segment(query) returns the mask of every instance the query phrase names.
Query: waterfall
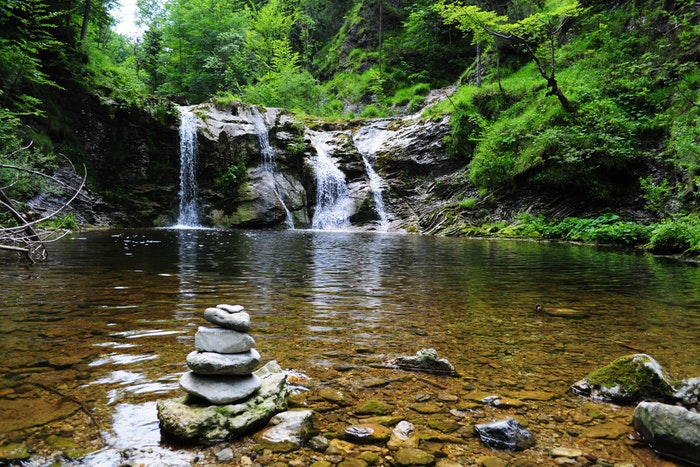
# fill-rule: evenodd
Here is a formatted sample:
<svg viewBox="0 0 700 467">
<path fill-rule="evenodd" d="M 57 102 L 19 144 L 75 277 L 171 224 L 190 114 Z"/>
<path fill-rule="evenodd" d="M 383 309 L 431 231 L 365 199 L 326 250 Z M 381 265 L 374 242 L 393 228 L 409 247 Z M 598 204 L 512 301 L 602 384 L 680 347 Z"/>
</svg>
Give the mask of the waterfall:
<svg viewBox="0 0 700 467">
<path fill-rule="evenodd" d="M 262 160 L 262 165 L 263 169 L 269 172 L 274 172 L 275 168 L 275 152 L 269 142 L 269 132 L 263 116 L 257 107 L 252 107 L 253 124 L 259 141 Z"/>
<path fill-rule="evenodd" d="M 353 135 L 353 142 L 361 155 L 366 169 L 369 180 L 369 185 L 372 192 L 375 209 L 379 219 L 379 229 L 383 231 L 388 230 L 388 218 L 383 199 L 382 193 L 384 185 L 384 181 L 374 170 L 373 163 L 376 159 L 376 152 L 386 139 L 388 132 L 380 130 L 372 126 L 364 127 Z"/>
<path fill-rule="evenodd" d="M 286 215 L 286 224 L 289 229 L 295 228 L 292 214 L 284 202 L 277 185 L 276 175 L 277 175 L 275 159 L 275 149 L 270 145 L 269 138 L 269 132 L 263 116 L 257 107 L 252 107 L 253 125 L 259 141 L 262 160 L 262 167 L 264 171 L 270 173 L 272 177 L 274 185 L 274 192 L 285 211 Z"/>
<path fill-rule="evenodd" d="M 180 145 L 180 178 L 178 227 L 195 227 L 199 226 L 198 194 L 198 188 L 196 180 L 197 138 L 197 121 L 195 116 L 192 111 L 183 107 L 179 108 L 181 120 L 179 129 Z"/>
<path fill-rule="evenodd" d="M 335 164 L 330 155 L 330 147 L 322 133 L 309 133 L 312 143 L 317 152 L 314 162 L 314 169 L 317 185 L 316 207 L 312 222 L 312 228 L 320 230 L 343 230 L 350 227 L 349 218 L 352 212 L 353 204 L 344 174 Z"/>
</svg>

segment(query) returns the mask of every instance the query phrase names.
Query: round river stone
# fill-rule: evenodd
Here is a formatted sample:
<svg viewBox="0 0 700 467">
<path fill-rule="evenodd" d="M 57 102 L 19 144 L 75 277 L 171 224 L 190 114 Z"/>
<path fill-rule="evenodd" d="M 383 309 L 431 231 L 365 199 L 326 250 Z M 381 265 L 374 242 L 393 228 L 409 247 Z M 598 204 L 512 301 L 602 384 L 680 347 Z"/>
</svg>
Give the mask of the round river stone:
<svg viewBox="0 0 700 467">
<path fill-rule="evenodd" d="M 246 352 L 233 354 L 222 354 L 214 352 L 206 352 L 194 351 L 187 355 L 186 361 L 189 369 L 195 373 L 202 375 L 247 375 L 253 372 L 260 361 L 260 355 L 254 348 Z"/>
<path fill-rule="evenodd" d="M 224 354 L 233 354 L 246 352 L 253 348 L 255 344 L 255 340 L 248 334 L 227 329 L 215 328 L 199 327 L 195 335 L 195 348 L 200 351 L 205 352 L 214 352 Z"/>
<path fill-rule="evenodd" d="M 211 404 L 220 405 L 227 404 L 244 399 L 252 394 L 259 389 L 262 383 L 259 377 L 254 374 L 243 376 L 218 376 L 214 377 L 210 376 L 198 375 L 192 372 L 187 372 L 180 378 L 180 387 L 190 394 L 208 400 Z"/>
<path fill-rule="evenodd" d="M 245 333 L 250 330 L 250 318 L 249 314 L 243 311 L 234 312 L 230 312 L 222 308 L 217 307 L 215 308 L 207 308 L 204 312 L 203 318 L 215 325 L 228 329 Z"/>
</svg>

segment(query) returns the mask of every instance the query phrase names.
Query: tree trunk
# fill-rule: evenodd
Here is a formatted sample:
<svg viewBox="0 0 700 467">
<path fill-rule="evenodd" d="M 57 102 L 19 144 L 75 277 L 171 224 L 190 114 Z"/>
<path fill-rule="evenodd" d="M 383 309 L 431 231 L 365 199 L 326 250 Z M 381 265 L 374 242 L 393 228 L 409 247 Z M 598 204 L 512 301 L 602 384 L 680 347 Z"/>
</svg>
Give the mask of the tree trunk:
<svg viewBox="0 0 700 467">
<path fill-rule="evenodd" d="M 481 88 L 482 82 L 482 58 L 481 43 L 477 41 L 476 48 L 476 86 Z"/>
<path fill-rule="evenodd" d="M 91 6 L 92 0 L 84 0 L 84 4 L 82 22 L 80 37 L 80 42 L 83 43 L 86 39 L 88 30 L 88 26 L 91 13 Z"/>
<path fill-rule="evenodd" d="M 378 64 L 380 77 L 382 73 L 382 60 L 383 38 L 383 0 L 379 0 L 379 32 L 378 30 L 379 37 L 379 45 L 378 49 L 379 55 Z"/>
</svg>

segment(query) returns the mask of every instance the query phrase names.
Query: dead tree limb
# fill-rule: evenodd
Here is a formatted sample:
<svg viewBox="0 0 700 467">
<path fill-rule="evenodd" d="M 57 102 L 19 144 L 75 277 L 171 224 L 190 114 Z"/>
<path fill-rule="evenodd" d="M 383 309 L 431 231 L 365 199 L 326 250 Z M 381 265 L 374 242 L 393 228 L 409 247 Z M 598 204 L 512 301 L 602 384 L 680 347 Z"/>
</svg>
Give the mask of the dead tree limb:
<svg viewBox="0 0 700 467">
<path fill-rule="evenodd" d="M 69 190 L 73 192 L 71 197 L 56 209 L 38 219 L 29 221 L 21 214 L 10 197 L 5 193 L 4 189 L 0 187 L 0 208 L 8 212 L 18 225 L 14 226 L 0 226 L 0 250 L 18 251 L 24 254 L 30 262 L 42 261 L 46 259 L 48 255 L 44 243 L 57 240 L 68 232 L 44 231 L 39 231 L 35 229 L 39 224 L 55 217 L 76 199 L 85 185 L 87 174 L 85 167 L 78 187 L 70 186 L 53 176 L 40 171 L 18 165 L 3 163 L 0 168 L 30 175 L 46 179 L 64 190 Z M 73 172 L 78 173 L 73 163 L 66 156 L 61 156 L 69 164 Z M 29 145 L 6 156 L 10 156 L 22 150 L 29 149 Z"/>
</svg>

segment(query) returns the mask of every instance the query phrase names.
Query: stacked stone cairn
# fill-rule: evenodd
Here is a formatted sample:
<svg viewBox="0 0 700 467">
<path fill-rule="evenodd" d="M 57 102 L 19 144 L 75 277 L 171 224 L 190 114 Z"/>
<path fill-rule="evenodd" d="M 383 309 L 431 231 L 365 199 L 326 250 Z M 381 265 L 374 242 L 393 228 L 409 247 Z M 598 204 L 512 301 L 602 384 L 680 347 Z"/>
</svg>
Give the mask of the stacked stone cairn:
<svg viewBox="0 0 700 467">
<path fill-rule="evenodd" d="M 180 378 L 180 386 L 190 395 L 204 400 L 213 405 L 226 405 L 245 399 L 257 391 L 262 385 L 261 379 L 253 373 L 260 361 L 260 354 L 254 349 L 255 341 L 248 333 L 250 329 L 250 317 L 240 305 L 219 304 L 214 308 L 206 308 L 203 318 L 217 327 L 199 327 L 195 335 L 195 351 L 188 354 L 186 361 L 189 371 Z"/>
</svg>

